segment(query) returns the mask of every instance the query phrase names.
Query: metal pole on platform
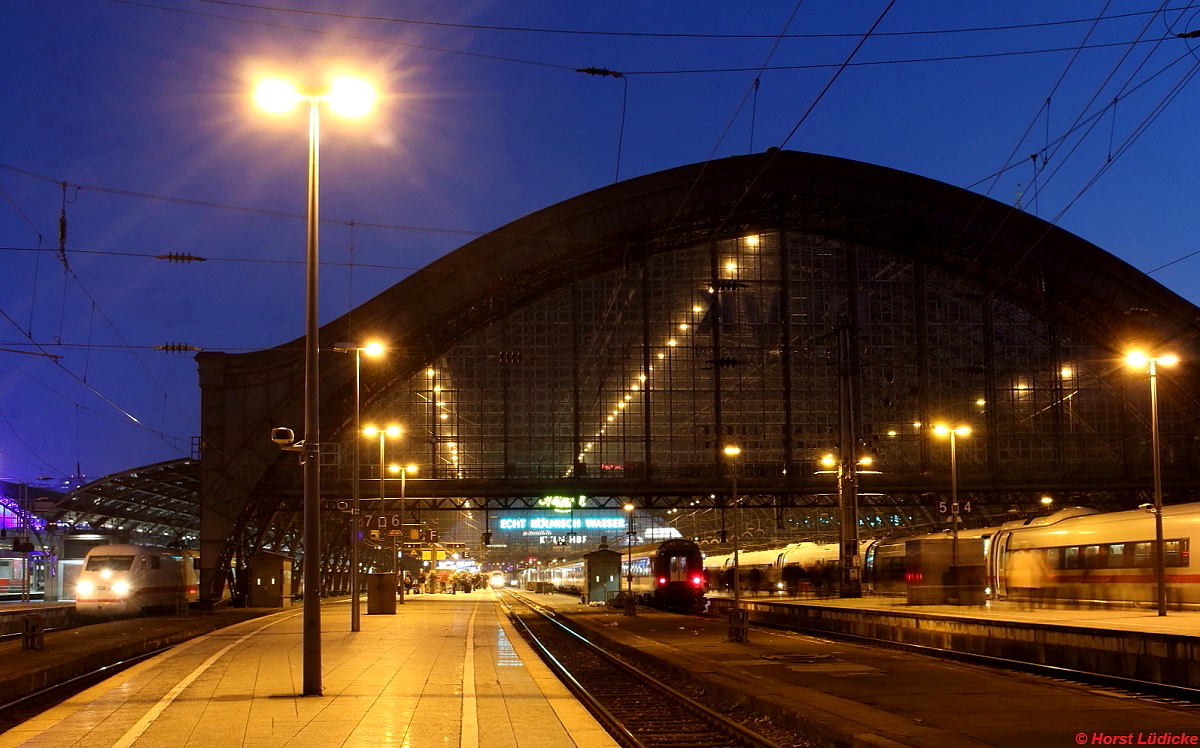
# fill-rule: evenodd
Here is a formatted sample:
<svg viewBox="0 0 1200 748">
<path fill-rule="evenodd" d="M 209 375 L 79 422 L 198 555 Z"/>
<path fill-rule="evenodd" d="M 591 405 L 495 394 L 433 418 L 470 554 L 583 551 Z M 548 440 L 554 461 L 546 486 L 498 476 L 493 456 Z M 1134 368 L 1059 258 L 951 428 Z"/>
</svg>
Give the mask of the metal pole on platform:
<svg viewBox="0 0 1200 748">
<path fill-rule="evenodd" d="M 321 565 L 320 530 L 319 349 L 317 315 L 319 154 L 320 103 L 327 100 L 334 110 L 346 116 L 361 116 L 371 109 L 375 95 L 365 83 L 349 78 L 339 78 L 326 94 L 303 94 L 290 84 L 276 80 L 264 81 L 255 90 L 255 98 L 260 108 L 273 113 L 286 113 L 305 100 L 309 105 L 306 212 L 305 339 L 303 410 L 304 430 L 301 451 L 303 463 L 302 577 L 304 586 L 302 625 L 302 695 L 322 695 L 320 624 Z"/>
<path fill-rule="evenodd" d="M 731 493 L 730 504 L 734 512 L 733 555 L 733 601 L 730 613 L 729 640 L 735 642 L 746 642 L 748 638 L 746 619 L 741 607 L 740 560 L 740 536 L 742 528 L 740 507 L 738 505 L 738 491 L 737 487 L 738 469 L 737 460 L 740 454 L 740 447 L 733 445 L 723 447 L 723 453 L 729 460 L 729 468 L 731 483 Z"/>
<path fill-rule="evenodd" d="M 352 500 L 349 539 L 351 558 L 350 583 L 351 587 L 351 632 L 357 632 L 361 630 L 360 567 L 361 497 L 361 460 L 360 445 L 356 437 L 352 452 Z M 378 356 L 386 350 L 382 343 L 372 342 L 362 346 L 347 342 L 336 343 L 333 350 L 340 353 L 354 353 L 355 379 L 355 389 L 354 426 L 356 435 L 362 432 L 361 419 L 361 355 Z"/>
<path fill-rule="evenodd" d="M 634 574 L 632 560 L 632 545 L 635 532 L 633 521 L 635 506 L 631 503 L 627 503 L 623 506 L 627 514 L 627 565 L 626 574 L 627 586 L 625 615 L 636 615 L 636 600 L 634 596 L 632 587 Z"/>
<path fill-rule="evenodd" d="M 1162 514 L 1163 508 L 1161 466 L 1161 451 L 1158 412 L 1157 381 L 1157 365 L 1172 366 L 1178 362 L 1176 355 L 1168 354 L 1154 357 L 1138 352 L 1130 352 L 1126 358 L 1126 364 L 1138 368 L 1147 368 L 1149 378 L 1153 495 L 1154 504 L 1150 511 L 1154 514 L 1155 539 L 1156 608 L 1159 616 L 1166 616 L 1165 547 Z"/>
</svg>

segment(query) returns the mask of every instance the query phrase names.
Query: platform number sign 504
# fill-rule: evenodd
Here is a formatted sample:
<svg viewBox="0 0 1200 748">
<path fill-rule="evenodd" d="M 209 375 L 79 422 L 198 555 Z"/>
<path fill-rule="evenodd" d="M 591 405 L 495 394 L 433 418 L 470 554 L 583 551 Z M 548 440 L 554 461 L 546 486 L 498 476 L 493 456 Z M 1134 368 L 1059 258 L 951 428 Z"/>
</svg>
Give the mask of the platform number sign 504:
<svg viewBox="0 0 1200 748">
<path fill-rule="evenodd" d="M 939 514 L 947 515 L 958 514 L 969 514 L 972 510 L 970 501 L 952 502 L 943 500 L 938 502 L 938 510 Z"/>
</svg>

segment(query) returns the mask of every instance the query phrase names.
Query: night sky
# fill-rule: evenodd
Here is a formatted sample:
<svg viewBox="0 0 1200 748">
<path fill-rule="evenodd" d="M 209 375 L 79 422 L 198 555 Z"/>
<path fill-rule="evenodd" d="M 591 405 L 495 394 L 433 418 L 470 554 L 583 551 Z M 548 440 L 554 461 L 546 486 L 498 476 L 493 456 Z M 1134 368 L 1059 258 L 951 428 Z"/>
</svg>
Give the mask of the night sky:
<svg viewBox="0 0 1200 748">
<path fill-rule="evenodd" d="M 892 2 L 487 2 L 218 2 L 214 0 L 8 0 L 0 30 L 4 77 L 0 117 L 0 479 L 58 483 L 79 471 L 89 478 L 190 454 L 199 429 L 196 366 L 189 349 L 247 352 L 291 341 L 303 333 L 306 123 L 303 111 L 273 117 L 253 109 L 249 90 L 269 72 L 321 87 L 331 74 L 352 70 L 375 81 L 384 97 L 370 118 L 353 122 L 322 114 L 320 321 L 328 322 L 465 242 L 536 210 L 613 182 L 685 164 L 779 147 L 877 163 L 967 188 L 1040 216 L 1118 256 L 1191 302 L 1200 302 L 1196 214 L 1200 40 L 1177 36 L 1200 29 L 1200 3 Z"/>
</svg>

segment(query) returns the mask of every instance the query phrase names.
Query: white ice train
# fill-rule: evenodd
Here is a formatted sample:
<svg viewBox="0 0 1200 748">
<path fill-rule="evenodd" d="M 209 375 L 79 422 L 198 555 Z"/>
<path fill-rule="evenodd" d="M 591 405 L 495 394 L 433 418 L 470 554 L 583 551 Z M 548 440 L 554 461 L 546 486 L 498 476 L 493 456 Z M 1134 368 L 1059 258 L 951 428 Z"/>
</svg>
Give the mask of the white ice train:
<svg viewBox="0 0 1200 748">
<path fill-rule="evenodd" d="M 836 583 L 840 549 L 836 543 L 799 542 L 775 549 L 744 551 L 738 553 L 739 586 L 745 593 L 756 594 L 762 591 L 795 595 L 804 592 L 822 593 Z M 734 557 L 732 553 L 705 556 L 703 563 L 710 589 L 732 589 Z"/>
<path fill-rule="evenodd" d="M 120 544 L 96 546 L 86 554 L 76 585 L 75 608 L 81 615 L 109 617 L 128 616 L 173 609 L 198 601 L 198 555 L 195 551 Z"/>
<path fill-rule="evenodd" d="M 1006 523 L 998 527 L 960 530 L 958 538 L 983 540 L 972 545 L 984 555 L 969 565 L 986 564 L 986 589 L 994 599 L 1022 600 L 1031 596 L 1062 601 L 1105 604 L 1148 605 L 1157 600 L 1154 515 L 1144 509 L 1107 513 L 1079 507 L 1065 509 L 1044 517 Z M 740 585 L 747 592 L 767 591 L 786 594 L 834 592 L 839 576 L 838 544 L 803 542 L 772 549 L 739 553 Z M 1200 573 L 1190 556 L 1191 536 L 1200 534 L 1200 503 L 1163 507 L 1164 573 L 1167 602 L 1176 607 L 1200 607 Z M 949 540 L 946 533 L 872 539 L 861 543 L 864 591 L 875 594 L 904 595 L 915 563 L 909 556 L 910 541 Z M 728 589 L 731 585 L 732 556 L 725 554 L 705 557 L 704 564 L 710 589 Z M 1016 566 L 1036 569 L 1032 575 L 1017 571 Z"/>
<path fill-rule="evenodd" d="M 1150 604 L 1157 600 L 1157 563 L 1154 549 L 1156 536 L 1154 514 L 1143 509 L 1102 514 L 1086 509 L 1069 509 L 1024 523 L 1009 523 L 1001 526 L 991 538 L 987 556 L 989 581 L 995 597 L 1013 599 L 1031 596 L 1071 601 L 1126 604 Z M 1174 607 L 1200 605 L 1200 571 L 1190 557 L 1190 540 L 1200 533 L 1200 503 L 1164 506 L 1162 514 L 1165 586 L 1167 602 Z M 1031 574 L 1017 571 L 1018 566 L 1035 571 Z"/>
</svg>

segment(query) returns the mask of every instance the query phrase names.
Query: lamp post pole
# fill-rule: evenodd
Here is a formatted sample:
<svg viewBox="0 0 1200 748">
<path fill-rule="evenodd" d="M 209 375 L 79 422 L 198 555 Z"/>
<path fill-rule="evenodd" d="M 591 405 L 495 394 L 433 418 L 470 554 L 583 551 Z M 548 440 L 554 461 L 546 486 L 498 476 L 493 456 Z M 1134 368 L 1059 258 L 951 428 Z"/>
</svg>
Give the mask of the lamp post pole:
<svg viewBox="0 0 1200 748">
<path fill-rule="evenodd" d="M 632 544 L 635 532 L 633 521 L 633 513 L 635 508 L 632 503 L 627 503 L 623 506 L 627 514 L 627 562 L 626 577 L 627 581 L 626 604 L 625 615 L 636 615 L 636 601 L 633 595 L 632 587 L 634 574 L 632 562 Z"/>
<path fill-rule="evenodd" d="M 356 438 L 353 446 L 351 519 L 349 537 L 351 560 L 350 582 L 351 586 L 351 632 L 357 632 L 361 630 L 360 591 L 360 562 L 361 502 L 361 461 L 360 446 Z M 334 351 L 341 353 L 354 353 L 355 387 L 354 426 L 356 435 L 362 432 L 361 419 L 361 355 L 378 356 L 385 351 L 383 344 L 378 342 L 369 342 L 364 347 L 348 342 L 341 342 L 334 345 Z"/>
<path fill-rule="evenodd" d="M 950 567 L 952 594 L 955 603 L 959 602 L 960 596 L 958 532 L 959 526 L 959 505 L 957 493 L 957 465 L 956 442 L 958 436 L 968 436 L 971 432 L 970 427 L 965 425 L 953 426 L 948 426 L 944 424 L 935 424 L 933 432 L 936 436 L 948 436 L 950 449 L 951 497 L 949 511 L 951 522 L 952 544 L 951 563 Z"/>
<path fill-rule="evenodd" d="M 1157 381 L 1157 365 L 1172 366 L 1178 362 L 1178 357 L 1172 354 L 1152 356 L 1136 351 L 1126 354 L 1126 363 L 1132 367 L 1148 370 L 1150 403 L 1153 494 L 1154 504 L 1152 510 L 1155 522 L 1155 562 L 1157 615 L 1166 616 L 1165 548 L 1162 515 L 1163 509 L 1161 467 L 1161 451 L 1158 412 Z"/>
<path fill-rule="evenodd" d="M 317 318 L 319 140 L 319 97 L 309 97 L 308 173 L 307 181 L 305 328 L 303 484 L 302 575 L 304 586 L 302 620 L 302 695 L 318 695 L 322 693 L 320 626 L 320 499 L 318 329 Z"/>
<path fill-rule="evenodd" d="M 1157 383 L 1157 365 L 1172 366 L 1178 362 L 1178 357 L 1172 354 L 1152 356 L 1133 350 L 1126 357 L 1126 363 L 1132 367 L 1148 370 L 1150 403 L 1153 494 L 1154 504 L 1152 510 L 1155 522 L 1155 562 L 1157 615 L 1166 616 L 1165 547 L 1162 516 L 1163 506 L 1162 496 L 1161 455 L 1158 410 Z"/>
<path fill-rule="evenodd" d="M 360 476 L 361 466 L 360 445 L 357 438 L 354 440 L 351 520 L 350 526 L 351 574 L 352 597 L 351 604 L 351 632 L 360 632 L 360 590 L 359 567 L 360 563 L 359 552 L 360 512 Z M 361 348 L 354 346 L 355 362 L 355 434 L 361 433 L 361 381 L 360 376 Z"/>
<path fill-rule="evenodd" d="M 386 473 L 385 450 L 385 430 L 381 429 L 378 432 L 379 460 L 379 479 L 380 489 L 379 496 L 380 500 L 379 509 L 382 513 L 386 508 L 385 473 Z M 393 550 L 393 570 L 395 567 L 395 555 Z"/>
<path fill-rule="evenodd" d="M 302 576 L 304 587 L 302 619 L 302 695 L 322 695 L 320 624 L 320 475 L 318 336 L 317 309 L 318 252 L 319 137 L 320 125 L 319 104 L 327 100 L 335 110 L 347 116 L 358 116 L 367 112 L 373 103 L 374 95 L 367 84 L 343 77 L 334 82 L 329 92 L 324 94 L 302 94 L 289 84 L 278 81 L 265 81 L 256 88 L 255 97 L 259 106 L 268 111 L 280 113 L 288 111 L 301 101 L 307 101 L 309 106 L 306 218 L 305 342 L 303 412 L 304 430 L 301 451 L 303 466 Z"/>
<path fill-rule="evenodd" d="M 958 561 L 958 535 L 959 509 L 957 495 L 957 471 L 956 448 L 956 436 L 955 431 L 951 430 L 949 436 L 951 472 L 951 507 L 950 507 L 952 526 L 952 572 L 957 585 Z"/>
<path fill-rule="evenodd" d="M 1162 499 L 1161 456 L 1158 413 L 1156 359 L 1149 358 L 1149 379 L 1151 420 L 1152 464 L 1155 533 L 1155 558 L 1157 615 L 1166 616 L 1165 563 L 1165 554 L 1162 515 L 1163 506 Z"/>
<path fill-rule="evenodd" d="M 734 511 L 733 568 L 733 598 L 729 623 L 729 640 L 735 642 L 744 642 L 748 640 L 747 626 L 740 604 L 741 599 L 740 570 L 739 556 L 740 552 L 741 514 L 738 505 L 738 492 L 737 485 L 738 471 L 737 459 L 741 453 L 738 446 L 731 445 L 723 448 L 723 452 L 730 462 L 731 494 L 730 504 Z"/>
</svg>

